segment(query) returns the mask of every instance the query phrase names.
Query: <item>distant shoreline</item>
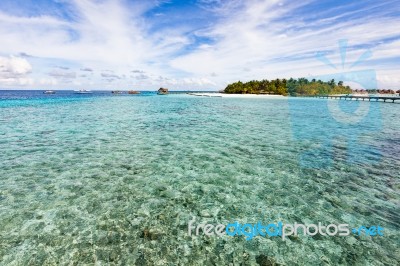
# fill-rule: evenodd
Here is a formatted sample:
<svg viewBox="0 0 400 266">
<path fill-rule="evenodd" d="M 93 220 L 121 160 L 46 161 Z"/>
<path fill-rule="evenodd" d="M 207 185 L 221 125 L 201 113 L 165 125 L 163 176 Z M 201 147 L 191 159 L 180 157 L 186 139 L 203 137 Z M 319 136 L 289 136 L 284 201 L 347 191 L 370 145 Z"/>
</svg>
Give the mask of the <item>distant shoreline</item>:
<svg viewBox="0 0 400 266">
<path fill-rule="evenodd" d="M 211 93 L 188 93 L 186 94 L 194 96 L 211 97 L 215 97 L 234 98 L 272 98 L 283 99 L 287 98 L 287 96 L 279 95 L 258 94 L 233 94 L 221 93 L 217 92 L 215 93 L 209 92 Z"/>
</svg>

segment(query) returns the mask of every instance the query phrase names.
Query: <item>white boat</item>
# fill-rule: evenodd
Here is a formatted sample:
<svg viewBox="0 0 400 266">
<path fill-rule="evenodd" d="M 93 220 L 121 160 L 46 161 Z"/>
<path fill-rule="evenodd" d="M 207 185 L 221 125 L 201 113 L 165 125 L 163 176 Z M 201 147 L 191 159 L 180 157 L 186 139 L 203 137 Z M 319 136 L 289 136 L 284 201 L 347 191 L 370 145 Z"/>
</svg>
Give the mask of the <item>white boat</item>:
<svg viewBox="0 0 400 266">
<path fill-rule="evenodd" d="M 42 92 L 45 94 L 55 94 L 55 91 L 51 90 L 47 90 L 47 91 Z"/>
<path fill-rule="evenodd" d="M 82 89 L 80 90 L 74 90 L 74 93 L 79 94 L 91 94 L 92 92 L 93 91 Z"/>
</svg>

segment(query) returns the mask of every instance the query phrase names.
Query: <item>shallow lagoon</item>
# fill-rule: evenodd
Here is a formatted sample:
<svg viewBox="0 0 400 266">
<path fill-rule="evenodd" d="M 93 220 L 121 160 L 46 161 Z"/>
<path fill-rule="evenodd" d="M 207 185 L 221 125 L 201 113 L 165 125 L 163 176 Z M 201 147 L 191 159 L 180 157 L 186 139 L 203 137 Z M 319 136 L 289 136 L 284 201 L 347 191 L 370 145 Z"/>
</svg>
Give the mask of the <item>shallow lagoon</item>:
<svg viewBox="0 0 400 266">
<path fill-rule="evenodd" d="M 400 124 L 398 120 L 400 104 L 371 103 L 380 115 L 353 128 L 333 121 L 326 109 L 326 99 L 258 99 L 204 98 L 185 95 L 101 97 L 66 97 L 34 97 L 26 99 L 0 100 L 0 263 L 6 265 L 80 264 L 151 265 L 295 265 L 395 265 L 400 259 L 399 209 L 400 197 Z M 379 225 L 385 227 L 385 237 L 358 236 L 338 237 L 294 237 L 284 241 L 279 238 L 257 237 L 248 242 L 244 237 L 224 237 L 188 236 L 187 225 L 192 216 L 199 222 L 226 223 L 234 221 L 254 223 L 258 221 L 295 223 L 348 223 L 352 226 Z M 359 105 L 368 103 L 340 103 L 342 109 L 352 112 Z"/>
</svg>

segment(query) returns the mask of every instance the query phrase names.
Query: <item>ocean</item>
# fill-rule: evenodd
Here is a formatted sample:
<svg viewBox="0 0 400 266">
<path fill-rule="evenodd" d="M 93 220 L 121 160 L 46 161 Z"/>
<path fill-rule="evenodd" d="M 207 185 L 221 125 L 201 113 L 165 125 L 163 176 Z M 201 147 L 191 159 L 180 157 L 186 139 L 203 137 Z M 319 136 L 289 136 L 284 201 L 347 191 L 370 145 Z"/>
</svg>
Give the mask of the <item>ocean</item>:
<svg viewBox="0 0 400 266">
<path fill-rule="evenodd" d="M 92 94 L 75 94 L 70 91 L 58 91 L 53 95 L 46 95 L 39 91 L 0 91 L 0 264 L 5 265 L 232 265 L 396 265 L 400 260 L 400 141 L 399 104 L 298 98 L 278 99 L 197 97 L 184 94 L 157 95 L 153 91 L 136 95 L 118 95 L 97 91 Z M 349 224 L 350 228 L 378 226 L 384 228 L 384 235 L 351 234 L 347 236 L 299 235 L 283 240 L 279 237 L 257 236 L 248 241 L 244 236 L 188 235 L 188 223 L 194 216 L 198 223 L 225 224 L 236 221 L 242 223 L 273 222 L 313 224 Z"/>
</svg>

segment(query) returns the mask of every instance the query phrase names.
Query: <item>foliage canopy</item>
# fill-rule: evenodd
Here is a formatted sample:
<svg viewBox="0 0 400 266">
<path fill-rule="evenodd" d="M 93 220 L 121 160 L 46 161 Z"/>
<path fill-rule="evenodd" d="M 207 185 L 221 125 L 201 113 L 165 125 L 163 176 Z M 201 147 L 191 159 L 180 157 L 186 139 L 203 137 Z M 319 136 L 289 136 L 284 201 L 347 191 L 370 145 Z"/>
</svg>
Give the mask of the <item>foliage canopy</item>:
<svg viewBox="0 0 400 266">
<path fill-rule="evenodd" d="M 336 83 L 334 79 L 327 82 L 313 79 L 311 81 L 305 78 L 294 79 L 290 78 L 289 80 L 283 79 L 268 80 L 266 79 L 260 81 L 254 80 L 244 83 L 240 81 L 230 84 L 225 88 L 224 92 L 231 94 L 269 94 L 299 96 L 326 95 L 331 94 L 350 94 L 352 89 L 348 86 L 343 86 L 343 80 Z"/>
</svg>

